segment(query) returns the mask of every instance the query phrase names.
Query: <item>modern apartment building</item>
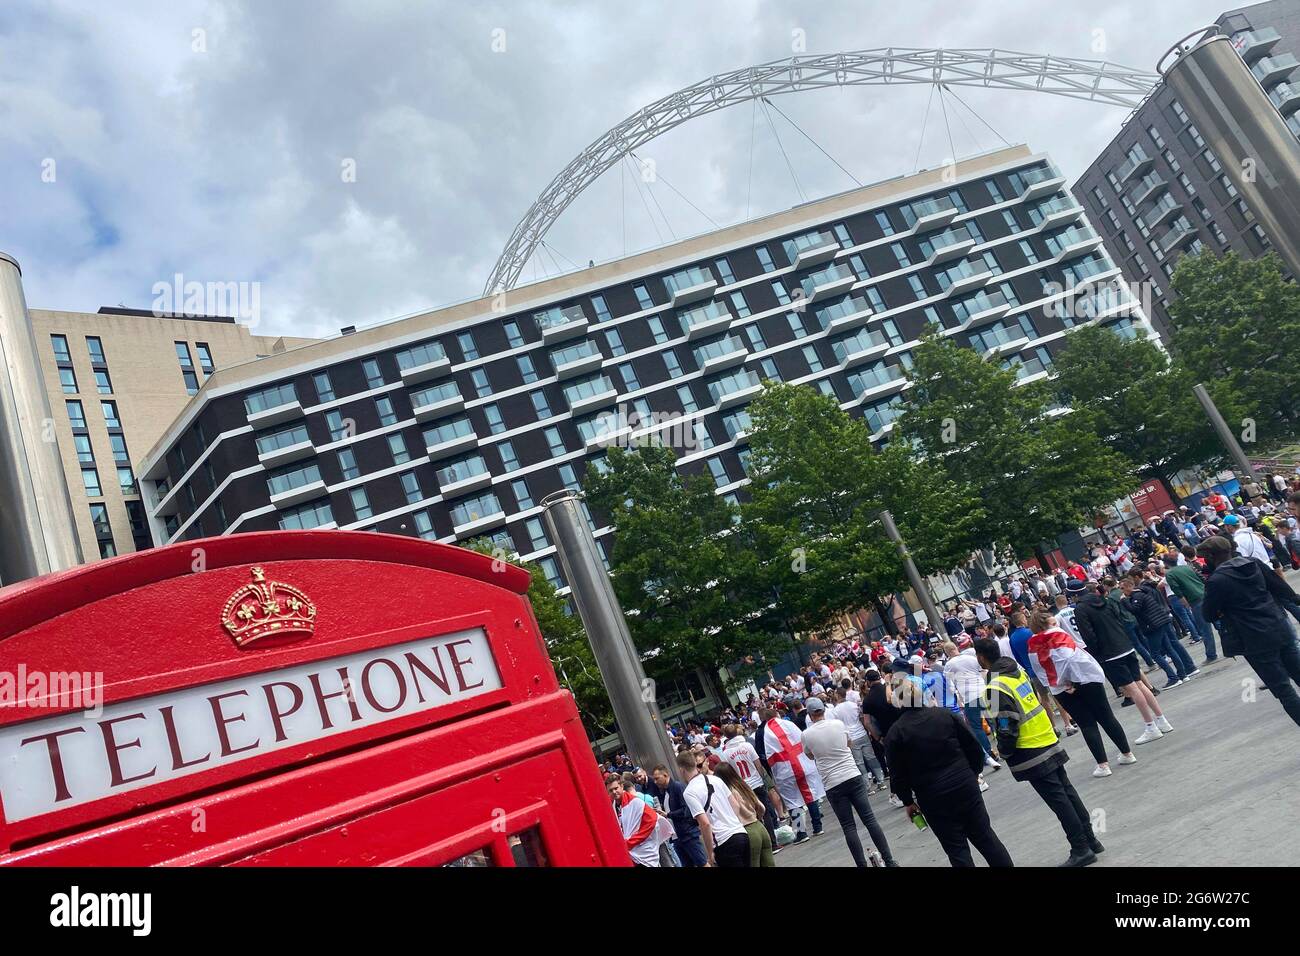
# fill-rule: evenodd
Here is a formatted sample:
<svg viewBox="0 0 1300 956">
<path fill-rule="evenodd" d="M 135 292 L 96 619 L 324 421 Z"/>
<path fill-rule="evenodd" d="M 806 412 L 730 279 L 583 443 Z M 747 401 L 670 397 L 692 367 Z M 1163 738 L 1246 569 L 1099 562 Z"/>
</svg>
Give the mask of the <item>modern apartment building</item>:
<svg viewBox="0 0 1300 956">
<path fill-rule="evenodd" d="M 153 542 L 134 464 L 158 439 L 218 366 L 242 364 L 310 340 L 259 336 L 232 318 L 155 315 L 152 311 L 105 307 L 94 313 L 29 309 L 58 444 L 71 494 L 77 535 L 86 561 L 150 547 Z"/>
<path fill-rule="evenodd" d="M 1107 249 L 1131 283 L 1151 283 L 1152 320 L 1162 333 L 1167 330 L 1170 279 L 1179 256 L 1206 248 L 1222 253 L 1232 251 L 1249 259 L 1267 252 L 1273 241 L 1223 166 L 1228 161 L 1214 151 L 1167 84 L 1161 84 L 1126 120 L 1121 130 L 1072 188 L 1102 232 Z M 1291 84 L 1300 61 L 1300 0 L 1270 0 L 1222 14 L 1215 24 L 1227 36 L 1272 105 L 1281 114 L 1290 130 L 1300 139 L 1300 87 Z"/>
<path fill-rule="evenodd" d="M 580 482 L 589 463 L 601 464 L 607 444 L 659 434 L 678 449 L 681 469 L 711 474 L 722 496 L 745 493 L 747 405 L 765 379 L 810 384 L 866 419 L 879 439 L 891 429 L 913 347 L 927 322 L 999 362 L 1017 363 L 1022 379 L 1049 375 L 1053 352 L 1072 326 L 1101 321 L 1129 335 L 1153 335 L 1141 307 L 1113 283 L 1120 274 L 1048 157 L 1017 145 L 940 169 L 875 184 L 633 256 L 485 298 L 406 318 L 214 372 L 139 464 L 146 510 L 158 542 L 276 528 L 339 527 L 401 533 L 447 542 L 489 536 L 561 579 L 538 504 L 546 494 Z"/>
</svg>

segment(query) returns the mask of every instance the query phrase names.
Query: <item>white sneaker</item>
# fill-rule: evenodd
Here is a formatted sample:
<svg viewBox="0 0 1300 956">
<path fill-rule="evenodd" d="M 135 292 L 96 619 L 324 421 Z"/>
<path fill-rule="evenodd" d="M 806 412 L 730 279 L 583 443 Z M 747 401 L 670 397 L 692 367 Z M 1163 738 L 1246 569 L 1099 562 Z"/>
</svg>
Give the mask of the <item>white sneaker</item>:
<svg viewBox="0 0 1300 956">
<path fill-rule="evenodd" d="M 980 792 L 987 792 L 990 788 L 989 784 L 985 780 L 983 774 L 979 774 L 978 777 L 979 788 Z"/>
<path fill-rule="evenodd" d="M 1108 765 L 1098 765 L 1095 769 L 1092 775 L 1094 777 L 1109 777 L 1113 772 Z"/>
<path fill-rule="evenodd" d="M 1164 735 L 1157 725 L 1156 727 L 1146 729 L 1134 742 L 1136 744 L 1142 744 L 1160 739 Z"/>
<path fill-rule="evenodd" d="M 984 767 L 991 772 L 995 772 L 1001 769 L 1002 765 L 995 759 L 991 757 L 986 757 Z"/>
<path fill-rule="evenodd" d="M 1157 717 L 1154 723 L 1158 730 L 1163 734 L 1171 733 L 1174 729 L 1170 723 L 1164 715 Z"/>
<path fill-rule="evenodd" d="M 893 807 L 898 808 L 902 808 L 905 806 L 901 800 L 895 795 L 891 794 L 889 800 L 889 804 Z"/>
<path fill-rule="evenodd" d="M 1136 763 L 1137 759 L 1135 755 L 1130 753 L 1130 754 L 1120 756 L 1117 762 L 1121 765 L 1130 765 Z"/>
<path fill-rule="evenodd" d="M 1201 674 L 1200 668 L 1195 668 L 1187 675 L 1189 679 L 1197 676 Z"/>
</svg>

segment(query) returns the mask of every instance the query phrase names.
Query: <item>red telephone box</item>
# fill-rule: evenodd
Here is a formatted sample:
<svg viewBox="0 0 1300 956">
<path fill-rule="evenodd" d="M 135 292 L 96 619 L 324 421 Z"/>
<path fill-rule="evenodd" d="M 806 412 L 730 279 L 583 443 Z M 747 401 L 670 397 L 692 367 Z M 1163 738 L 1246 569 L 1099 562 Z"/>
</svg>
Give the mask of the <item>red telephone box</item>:
<svg viewBox="0 0 1300 956">
<path fill-rule="evenodd" d="M 466 550 L 400 536 L 331 530 L 257 533 L 193 541 L 104 561 L 0 589 L 0 863 L 64 865 L 627 865 L 630 861 L 571 697 L 558 683 L 528 601 L 526 571 Z"/>
</svg>

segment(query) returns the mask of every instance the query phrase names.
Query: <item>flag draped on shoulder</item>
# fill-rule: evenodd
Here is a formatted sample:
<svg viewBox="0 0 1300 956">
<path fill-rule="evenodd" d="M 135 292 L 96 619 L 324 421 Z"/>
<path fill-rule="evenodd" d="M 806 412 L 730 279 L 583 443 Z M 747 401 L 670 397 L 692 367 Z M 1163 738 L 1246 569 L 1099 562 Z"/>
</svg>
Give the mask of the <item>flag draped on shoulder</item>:
<svg viewBox="0 0 1300 956">
<path fill-rule="evenodd" d="M 1105 681 L 1105 675 L 1099 663 L 1066 632 L 1056 627 L 1031 636 L 1028 642 L 1028 654 L 1034 670 L 1040 681 L 1054 693 L 1062 692 L 1069 683 L 1096 683 Z"/>
<path fill-rule="evenodd" d="M 764 739 L 766 758 L 782 801 L 788 807 L 799 807 L 815 802 L 825 795 L 825 790 L 815 765 L 804 752 L 801 732 L 795 723 L 779 718 L 774 718 L 765 724 Z"/>
</svg>

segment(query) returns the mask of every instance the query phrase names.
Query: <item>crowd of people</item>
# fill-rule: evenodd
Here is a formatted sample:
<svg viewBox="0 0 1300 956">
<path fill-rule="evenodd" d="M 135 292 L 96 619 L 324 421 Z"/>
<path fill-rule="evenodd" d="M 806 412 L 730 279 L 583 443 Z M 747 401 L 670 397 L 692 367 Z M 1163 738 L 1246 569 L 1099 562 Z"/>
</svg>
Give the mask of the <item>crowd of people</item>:
<svg viewBox="0 0 1300 956">
<path fill-rule="evenodd" d="M 712 718 L 670 728 L 676 767 L 639 768 L 624 754 L 602 768 L 633 859 L 644 866 L 773 866 L 780 850 L 823 834 L 822 800 L 831 806 L 856 865 L 898 865 L 868 797 L 888 790 L 888 803 L 934 833 L 953 866 L 973 866 L 972 847 L 992 866 L 1012 866 L 1011 853 L 993 830 L 983 802 L 987 775 L 1005 768 L 1014 780 L 1028 783 L 1059 822 L 1070 849 L 1062 866 L 1088 866 L 1105 850 L 1092 829 L 1089 812 L 1068 777 L 1061 737 L 1082 734 L 1099 779 L 1113 775 L 1111 747 L 1118 767 L 1139 763 L 1133 747 L 1155 743 L 1175 730 L 1159 698 L 1225 657 L 1243 656 L 1292 719 L 1300 726 L 1300 647 L 1286 614 L 1300 621 L 1300 603 L 1281 572 L 1300 565 L 1300 488 L 1281 487 L 1282 509 L 1265 495 L 1230 500 L 1212 494 L 1200 511 L 1182 508 L 1093 550 L 1090 562 L 1071 561 L 1053 574 L 1027 572 L 993 595 L 955 602 L 944 610 L 940 629 L 916 625 L 877 641 L 851 637 L 812 655 L 807 666 L 781 680 L 773 678 Z M 1133 709 L 1142 724 L 1130 738 L 1111 701 Z M 872 847 L 864 848 L 857 821 L 866 827 Z M 1160 688 L 1150 682 L 1157 669 L 1166 677 Z"/>
</svg>

